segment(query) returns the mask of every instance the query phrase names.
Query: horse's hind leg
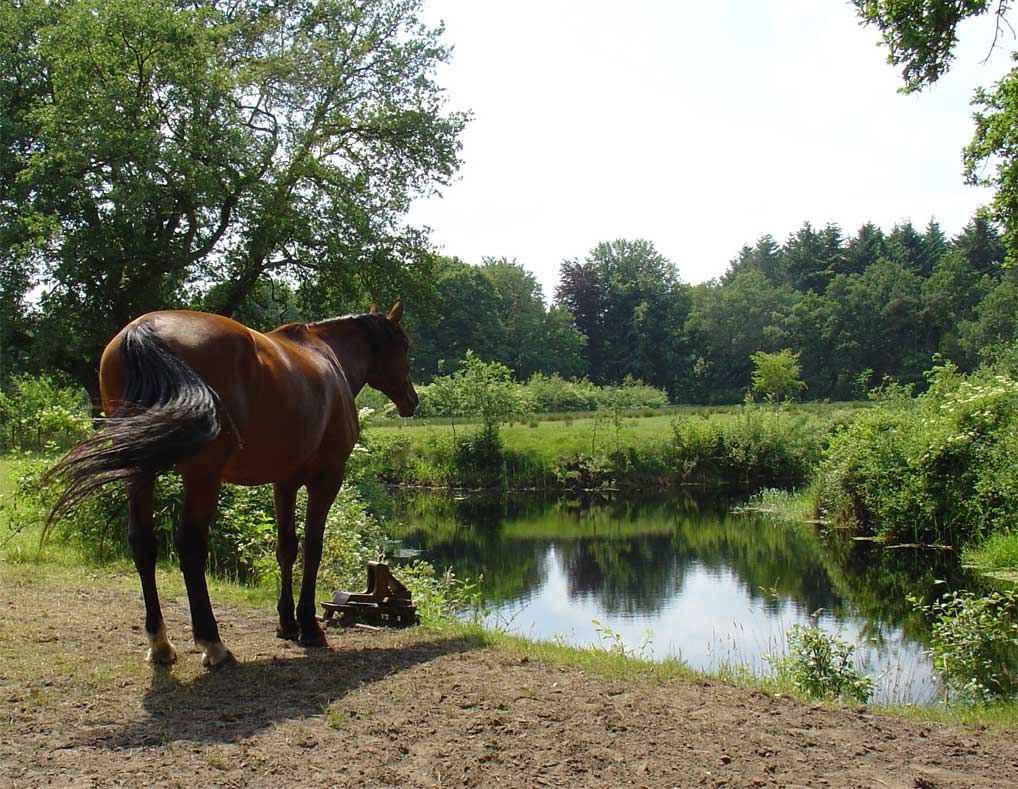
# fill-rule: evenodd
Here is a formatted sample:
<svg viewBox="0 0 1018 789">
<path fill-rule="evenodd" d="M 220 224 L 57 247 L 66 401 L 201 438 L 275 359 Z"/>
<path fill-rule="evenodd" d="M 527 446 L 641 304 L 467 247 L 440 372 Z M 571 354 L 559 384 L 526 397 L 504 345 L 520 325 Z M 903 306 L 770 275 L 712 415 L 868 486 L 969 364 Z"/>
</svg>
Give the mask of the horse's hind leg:
<svg viewBox="0 0 1018 789">
<path fill-rule="evenodd" d="M 217 624 L 213 614 L 205 576 L 210 528 L 216 511 L 220 482 L 218 478 L 205 474 L 192 474 L 182 473 L 184 490 L 182 519 L 175 536 L 175 543 L 188 595 L 194 641 L 203 651 L 202 664 L 210 669 L 234 661 L 233 655 L 221 642 Z"/>
<path fill-rule="evenodd" d="M 149 643 L 148 660 L 156 664 L 172 664 L 176 658 L 176 651 L 167 637 L 160 606 L 155 579 L 155 570 L 157 554 L 157 542 L 154 530 L 153 517 L 154 477 L 127 483 L 128 517 L 128 537 L 134 560 L 141 582 L 146 611 L 145 628 Z"/>
<path fill-rule="evenodd" d="M 277 537 L 276 555 L 280 570 L 281 588 L 277 609 L 279 617 L 277 636 L 285 639 L 296 640 L 300 635 L 294 611 L 292 570 L 298 551 L 298 544 L 295 531 L 294 516 L 297 486 L 291 483 L 277 483 L 273 486 Z"/>
<path fill-rule="evenodd" d="M 300 643 L 304 646 L 325 646 L 327 642 L 323 631 L 316 618 L 316 582 L 323 549 L 323 540 L 325 521 L 342 483 L 342 472 L 337 476 L 333 476 L 308 485 L 308 499 L 304 533 L 303 567 L 300 596 L 296 610 L 297 621 L 300 629 Z"/>
</svg>

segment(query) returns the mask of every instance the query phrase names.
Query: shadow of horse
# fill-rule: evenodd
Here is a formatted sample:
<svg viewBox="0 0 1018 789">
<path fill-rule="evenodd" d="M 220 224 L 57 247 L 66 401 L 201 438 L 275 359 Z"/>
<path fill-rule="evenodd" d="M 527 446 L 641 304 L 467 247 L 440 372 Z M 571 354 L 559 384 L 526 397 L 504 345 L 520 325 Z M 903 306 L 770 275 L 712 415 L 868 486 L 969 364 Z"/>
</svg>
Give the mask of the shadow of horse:
<svg viewBox="0 0 1018 789">
<path fill-rule="evenodd" d="M 433 640 L 398 648 L 312 649 L 300 658 L 256 660 L 237 664 L 224 670 L 204 674 L 187 684 L 180 682 L 167 669 L 154 669 L 151 686 L 142 703 L 149 716 L 96 736 L 80 735 L 79 744 L 118 749 L 147 747 L 178 740 L 225 744 L 248 738 L 278 722 L 322 715 L 329 706 L 353 690 L 445 655 L 465 652 L 485 647 L 483 636 Z"/>
</svg>

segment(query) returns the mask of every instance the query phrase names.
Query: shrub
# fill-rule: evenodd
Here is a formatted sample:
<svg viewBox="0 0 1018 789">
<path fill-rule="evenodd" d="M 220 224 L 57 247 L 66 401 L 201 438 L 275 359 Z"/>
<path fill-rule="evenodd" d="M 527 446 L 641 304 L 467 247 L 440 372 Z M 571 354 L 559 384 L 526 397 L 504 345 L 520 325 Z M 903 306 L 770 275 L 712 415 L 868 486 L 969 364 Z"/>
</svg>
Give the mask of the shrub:
<svg viewBox="0 0 1018 789">
<path fill-rule="evenodd" d="M 665 391 L 644 383 L 642 380 L 627 376 L 619 386 L 609 386 L 601 387 L 597 394 L 598 404 L 609 409 L 633 410 L 644 408 L 660 408 L 668 405 L 668 397 Z"/>
<path fill-rule="evenodd" d="M 1018 689 L 1018 589 L 978 596 L 971 592 L 950 592 L 930 605 L 923 605 L 914 599 L 910 600 L 917 608 L 932 618 L 930 654 L 935 668 L 944 680 L 945 690 L 950 702 L 952 693 L 957 701 L 986 702 L 1013 697 Z"/>
<path fill-rule="evenodd" d="M 728 482 L 755 485 L 799 482 L 805 479 L 819 460 L 831 434 L 830 422 L 825 418 L 749 405 L 741 407 L 734 417 L 700 416 L 673 420 L 672 424 L 671 463 L 680 478 L 686 481 Z"/>
<path fill-rule="evenodd" d="M 960 375 L 952 365 L 946 364 L 929 371 L 930 390 L 916 398 L 896 398 L 884 401 L 865 413 L 833 441 L 817 473 L 817 508 L 830 519 L 893 539 L 959 544 L 997 531 L 1018 529 L 1018 380 L 987 369 L 968 376 Z"/>
<path fill-rule="evenodd" d="M 779 680 L 790 683 L 799 693 L 807 698 L 821 700 L 850 700 L 862 703 L 868 702 L 873 692 L 873 681 L 855 667 L 852 657 L 855 647 L 822 630 L 815 618 L 809 625 L 795 624 L 786 632 L 787 654 L 781 657 L 765 655 L 766 659 L 776 671 Z"/>
<path fill-rule="evenodd" d="M 465 614 L 473 621 L 478 622 L 487 612 L 482 608 L 480 587 L 483 582 L 483 576 L 474 581 L 457 577 L 451 569 L 439 572 L 431 565 L 421 560 L 399 566 L 397 574 L 399 579 L 409 589 L 422 624 L 433 625 L 450 623 L 459 619 Z"/>
<path fill-rule="evenodd" d="M 379 523 L 367 510 L 362 500 L 355 490 L 344 487 L 340 492 L 329 514 L 326 524 L 322 561 L 319 573 L 319 584 L 334 590 L 362 591 L 365 582 L 367 561 L 384 559 L 389 542 Z"/>
<path fill-rule="evenodd" d="M 26 374 L 13 378 L 4 391 L 0 391 L 0 442 L 10 447 L 42 449 L 49 442 L 66 448 L 91 432 L 90 403 L 88 396 L 80 387 L 62 385 L 49 375 L 34 376 Z"/>
<path fill-rule="evenodd" d="M 586 378 L 566 380 L 557 374 L 547 375 L 535 372 L 524 386 L 524 392 L 533 410 L 541 413 L 588 411 L 597 408 L 599 389 Z"/>
</svg>

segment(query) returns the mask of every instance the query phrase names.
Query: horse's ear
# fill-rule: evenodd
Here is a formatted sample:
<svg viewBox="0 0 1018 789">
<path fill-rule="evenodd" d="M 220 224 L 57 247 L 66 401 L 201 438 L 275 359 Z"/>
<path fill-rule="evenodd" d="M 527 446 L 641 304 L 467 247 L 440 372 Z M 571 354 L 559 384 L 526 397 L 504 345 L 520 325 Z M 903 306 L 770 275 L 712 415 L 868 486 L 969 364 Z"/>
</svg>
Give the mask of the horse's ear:
<svg viewBox="0 0 1018 789">
<path fill-rule="evenodd" d="M 403 317 L 404 311 L 403 305 L 401 299 L 397 299 L 397 300 L 387 316 L 388 320 L 396 324 L 400 323 Z"/>
<path fill-rule="evenodd" d="M 370 314 L 375 315 L 373 314 L 378 314 L 379 311 L 377 306 L 378 305 L 373 303 L 370 308 L 369 313 Z"/>
</svg>

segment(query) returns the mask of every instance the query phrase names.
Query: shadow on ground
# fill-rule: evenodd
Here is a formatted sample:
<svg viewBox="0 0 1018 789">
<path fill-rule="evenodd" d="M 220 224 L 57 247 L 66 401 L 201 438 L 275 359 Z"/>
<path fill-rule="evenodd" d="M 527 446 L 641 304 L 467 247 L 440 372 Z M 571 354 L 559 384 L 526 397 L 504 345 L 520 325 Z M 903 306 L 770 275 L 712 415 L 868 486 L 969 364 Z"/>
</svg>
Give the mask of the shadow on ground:
<svg viewBox="0 0 1018 789">
<path fill-rule="evenodd" d="M 207 673 L 184 685 L 165 669 L 155 671 L 143 703 L 150 717 L 113 730 L 80 735 L 78 744 L 112 748 L 145 747 L 180 740 L 188 740 L 209 743 L 228 743 L 249 737 L 278 722 L 323 714 L 326 708 L 352 690 L 444 655 L 465 652 L 485 647 L 483 636 L 433 640 L 398 648 L 310 649 L 300 658 L 258 660 L 236 664 L 218 671 Z"/>
</svg>

